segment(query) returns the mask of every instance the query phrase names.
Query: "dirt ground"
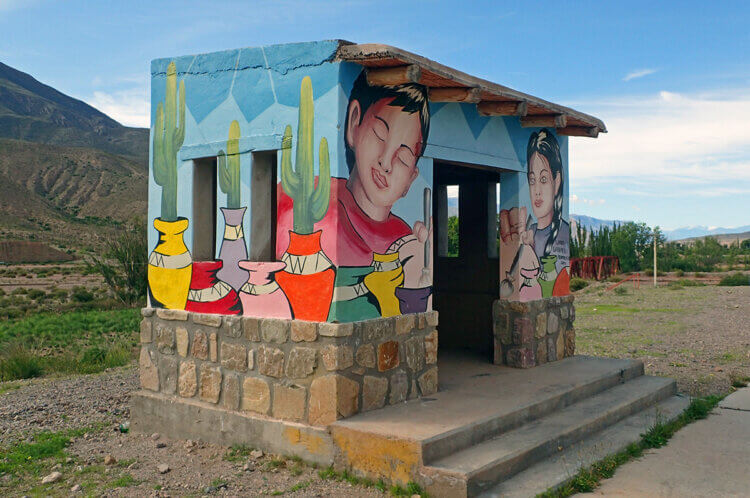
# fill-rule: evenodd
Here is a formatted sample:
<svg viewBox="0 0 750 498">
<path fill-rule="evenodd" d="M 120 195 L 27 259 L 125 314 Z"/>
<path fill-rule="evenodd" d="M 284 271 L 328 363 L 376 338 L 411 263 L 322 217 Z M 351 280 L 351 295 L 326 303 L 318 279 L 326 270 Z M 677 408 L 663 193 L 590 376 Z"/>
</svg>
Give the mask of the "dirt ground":
<svg viewBox="0 0 750 498">
<path fill-rule="evenodd" d="M 676 288 L 668 286 L 654 287 L 650 281 L 637 289 L 629 282 L 620 285 L 628 293 L 622 294 L 604 290 L 607 284 L 596 284 L 576 293 L 576 353 L 623 358 L 638 358 L 644 361 L 646 374 L 674 377 L 681 392 L 696 396 L 725 393 L 730 389 L 732 380 L 750 376 L 750 287 L 730 287 L 704 286 Z"/>
</svg>

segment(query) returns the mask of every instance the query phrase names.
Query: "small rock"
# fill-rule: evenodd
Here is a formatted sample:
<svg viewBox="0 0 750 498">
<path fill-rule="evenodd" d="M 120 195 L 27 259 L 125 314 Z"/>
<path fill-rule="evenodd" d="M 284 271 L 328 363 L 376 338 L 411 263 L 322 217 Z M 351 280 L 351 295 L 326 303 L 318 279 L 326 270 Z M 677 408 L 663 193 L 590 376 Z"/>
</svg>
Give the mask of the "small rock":
<svg viewBox="0 0 750 498">
<path fill-rule="evenodd" d="M 197 444 L 195 441 L 191 440 L 187 440 L 184 445 L 186 449 L 194 448 Z"/>
<path fill-rule="evenodd" d="M 254 459 L 258 459 L 262 457 L 263 457 L 264 453 L 260 450 L 253 450 L 252 452 L 251 450 L 250 456 Z"/>
<path fill-rule="evenodd" d="M 243 471 L 249 471 L 251 472 L 255 470 L 255 466 L 249 462 L 247 463 L 245 463 L 243 467 Z"/>
<path fill-rule="evenodd" d="M 127 466 L 127 468 L 128 470 L 132 470 L 138 468 L 138 462 L 134 462 Z"/>
<path fill-rule="evenodd" d="M 59 481 L 62 477 L 62 473 L 56 471 L 46 476 L 42 479 L 42 484 L 54 483 Z"/>
<path fill-rule="evenodd" d="M 166 464 L 159 464 L 157 467 L 157 471 L 161 474 L 165 474 L 170 471 L 170 467 Z"/>
<path fill-rule="evenodd" d="M 78 492 L 82 489 L 80 484 L 77 484 L 72 487 L 71 487 L 70 491 L 76 493 L 74 492 Z"/>
<path fill-rule="evenodd" d="M 107 454 L 104 458 L 104 465 L 113 465 L 116 463 L 116 459 L 110 454 Z"/>
<path fill-rule="evenodd" d="M 154 433 L 151 435 L 151 439 L 155 441 L 159 439 L 160 438 L 160 434 L 158 433 Z"/>
<path fill-rule="evenodd" d="M 156 448 L 165 448 L 167 446 L 166 443 L 162 442 L 157 442 L 156 444 Z"/>
<path fill-rule="evenodd" d="M 61 468 L 63 466 L 59 463 L 55 464 L 52 468 L 53 470 L 57 470 Z"/>
<path fill-rule="evenodd" d="M 71 457 L 67 457 L 65 461 L 66 464 L 69 464 L 73 462 L 73 459 Z"/>
</svg>

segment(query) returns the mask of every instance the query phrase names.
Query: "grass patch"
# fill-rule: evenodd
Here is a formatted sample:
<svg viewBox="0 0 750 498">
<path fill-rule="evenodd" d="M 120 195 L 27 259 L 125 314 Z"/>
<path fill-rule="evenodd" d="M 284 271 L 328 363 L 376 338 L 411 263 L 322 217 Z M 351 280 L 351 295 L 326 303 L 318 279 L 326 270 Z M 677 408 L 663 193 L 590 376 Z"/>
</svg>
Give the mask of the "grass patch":
<svg viewBox="0 0 750 498">
<path fill-rule="evenodd" d="M 311 485 L 311 481 L 307 480 L 306 481 L 302 481 L 292 486 L 288 489 L 288 492 L 294 492 L 306 489 L 307 488 Z"/>
<path fill-rule="evenodd" d="M 703 398 L 695 398 L 690 404 L 674 421 L 666 423 L 660 420 L 641 436 L 641 440 L 630 445 L 624 450 L 601 460 L 588 467 L 581 468 L 573 478 L 558 489 L 551 489 L 536 496 L 543 498 L 565 498 L 577 493 L 591 492 L 598 487 L 602 479 L 606 479 L 612 477 L 619 466 L 641 455 L 645 449 L 663 447 L 677 431 L 688 424 L 707 417 L 708 415 L 724 396 L 710 396 Z"/>
<path fill-rule="evenodd" d="M 41 376 L 43 371 L 41 362 L 38 357 L 34 355 L 18 344 L 12 344 L 5 349 L 0 356 L 0 381 L 7 381 L 32 378 Z"/>
<path fill-rule="evenodd" d="M 569 286 L 570 290 L 574 292 L 582 289 L 588 286 L 589 282 L 584 279 L 577 277 L 573 277 L 570 281 Z"/>
<path fill-rule="evenodd" d="M 750 382 L 750 376 L 743 375 L 735 373 L 730 373 L 730 379 L 732 387 L 737 389 L 747 387 Z"/>
<path fill-rule="evenodd" d="M 750 276 L 738 272 L 731 275 L 727 275 L 721 279 L 718 285 L 721 286 L 750 286 Z"/>
<path fill-rule="evenodd" d="M 346 471 L 348 470 L 336 471 L 332 466 L 318 472 L 319 477 L 323 480 L 333 480 L 341 482 L 346 482 L 352 485 L 378 489 L 382 492 L 390 491 L 392 496 L 411 496 L 415 494 L 427 498 L 428 494 L 422 490 L 418 483 L 413 482 L 409 482 L 405 488 L 398 485 L 394 485 L 389 488 L 383 480 L 374 481 L 368 478 L 361 478 Z"/>
<path fill-rule="evenodd" d="M 140 483 L 131 475 L 126 473 L 114 480 L 110 482 L 110 486 L 116 488 L 134 486 Z"/>
<path fill-rule="evenodd" d="M 11 391 L 17 390 L 21 388 L 21 384 L 17 383 L 9 382 L 3 385 L 0 385 L 0 395 L 4 394 Z"/>
<path fill-rule="evenodd" d="M 250 454 L 254 449 L 245 445 L 232 445 L 223 456 L 223 460 L 231 462 L 236 462 L 243 461 L 250 456 Z"/>
</svg>

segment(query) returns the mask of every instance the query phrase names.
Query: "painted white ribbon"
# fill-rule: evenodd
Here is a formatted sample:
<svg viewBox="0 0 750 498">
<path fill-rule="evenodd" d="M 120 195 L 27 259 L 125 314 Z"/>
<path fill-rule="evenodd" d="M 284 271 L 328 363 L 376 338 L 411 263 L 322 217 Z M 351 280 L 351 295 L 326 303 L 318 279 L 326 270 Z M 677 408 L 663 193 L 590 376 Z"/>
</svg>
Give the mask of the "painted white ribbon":
<svg viewBox="0 0 750 498">
<path fill-rule="evenodd" d="M 286 265 L 286 271 L 293 274 L 302 275 L 308 275 L 321 272 L 333 266 L 331 260 L 321 251 L 314 254 L 305 256 L 291 255 L 286 253 L 282 256 L 282 260 Z"/>
<path fill-rule="evenodd" d="M 266 295 L 274 292 L 279 289 L 278 283 L 274 281 L 268 283 L 260 285 L 255 284 L 251 284 L 247 282 L 240 287 L 240 292 L 242 292 L 253 295 Z"/>
<path fill-rule="evenodd" d="M 184 268 L 192 264 L 192 259 L 190 253 L 187 251 L 178 255 L 166 255 L 154 251 L 150 254 L 148 263 L 152 266 L 167 269 L 179 269 Z"/>
<path fill-rule="evenodd" d="M 210 288 L 196 290 L 194 289 L 189 290 L 188 296 L 188 300 L 194 302 L 212 302 L 220 300 L 227 295 L 233 289 L 230 285 L 223 281 L 219 281 Z"/>
</svg>

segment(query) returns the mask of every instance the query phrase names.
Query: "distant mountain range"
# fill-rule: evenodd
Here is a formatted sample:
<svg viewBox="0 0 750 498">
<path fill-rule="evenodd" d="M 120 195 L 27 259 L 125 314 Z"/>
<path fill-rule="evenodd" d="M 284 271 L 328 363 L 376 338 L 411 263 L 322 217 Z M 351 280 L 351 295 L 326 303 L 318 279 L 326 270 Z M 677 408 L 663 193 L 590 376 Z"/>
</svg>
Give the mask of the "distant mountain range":
<svg viewBox="0 0 750 498">
<path fill-rule="evenodd" d="M 0 62 L 0 239 L 36 239 L 70 247 L 93 246 L 112 228 L 108 220 L 123 221 L 135 215 L 145 216 L 147 199 L 149 129 L 125 127 L 88 104 L 68 96 L 22 72 Z"/>
<path fill-rule="evenodd" d="M 699 226 L 681 227 L 676 229 L 663 231 L 668 240 L 677 241 L 685 239 L 709 236 L 739 235 L 742 241 L 744 232 L 750 232 L 750 225 L 733 228 Z M 597 230 L 603 226 L 608 226 L 612 227 L 615 223 L 619 225 L 628 222 L 621 220 L 604 220 L 584 215 L 572 214 L 570 216 L 574 226 L 579 223 L 588 229 Z"/>
</svg>

